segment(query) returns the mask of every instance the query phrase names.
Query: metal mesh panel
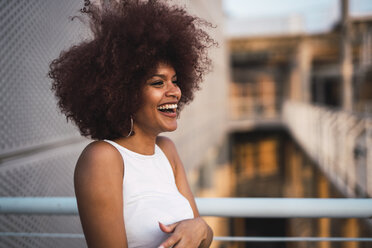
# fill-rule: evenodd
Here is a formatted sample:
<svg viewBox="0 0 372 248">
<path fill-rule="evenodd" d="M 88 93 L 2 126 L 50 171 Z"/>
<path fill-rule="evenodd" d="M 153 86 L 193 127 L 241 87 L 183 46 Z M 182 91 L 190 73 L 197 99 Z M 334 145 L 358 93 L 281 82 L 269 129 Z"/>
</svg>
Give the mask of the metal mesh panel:
<svg viewBox="0 0 372 248">
<path fill-rule="evenodd" d="M 20 159 L 15 159 L 3 164 L 0 168 L 0 196 L 74 196 L 73 185 L 73 172 L 78 156 L 86 144 L 86 142 L 82 143 L 38 153 L 32 156 L 28 156 Z M 25 232 L 48 233 L 82 233 L 80 222 L 78 216 L 49 216 L 27 215 L 0 215 L 0 232 Z M 0 237 L 0 247 L 85 247 L 85 239 L 52 238 L 30 238 Z"/>
<path fill-rule="evenodd" d="M 36 248 L 42 247 L 49 248 L 55 248 L 59 247 L 64 248 L 75 248 L 87 247 L 84 239 L 72 239 L 62 238 L 58 239 L 38 238 L 29 238 L 25 237 L 25 238 L 2 237 L 0 240 L 0 248 L 27 248 L 31 247 Z"/>
<path fill-rule="evenodd" d="M 13 0 L 11 1 L 0 1 L 0 101 L 0 155 L 31 148 L 79 136 L 76 128 L 66 122 L 65 117 L 57 112 L 56 102 L 50 89 L 51 83 L 47 76 L 49 65 L 52 59 L 56 58 L 62 49 L 66 49 L 73 43 L 87 36 L 87 29 L 77 20 L 71 21 L 69 17 L 78 14 L 79 8 L 83 5 L 83 1 L 66 0 L 42 1 Z"/>
</svg>

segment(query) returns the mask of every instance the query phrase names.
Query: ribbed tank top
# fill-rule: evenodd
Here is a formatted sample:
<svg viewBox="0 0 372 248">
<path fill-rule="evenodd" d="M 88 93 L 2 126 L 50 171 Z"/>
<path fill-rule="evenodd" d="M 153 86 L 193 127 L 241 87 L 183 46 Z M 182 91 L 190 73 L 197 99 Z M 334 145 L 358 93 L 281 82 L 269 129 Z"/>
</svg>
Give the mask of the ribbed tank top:
<svg viewBox="0 0 372 248">
<path fill-rule="evenodd" d="M 171 165 L 161 148 L 155 145 L 155 153 L 152 155 L 143 155 L 132 151 L 110 140 L 104 140 L 116 148 L 122 156 L 124 163 L 123 194 L 123 210 L 126 233 L 129 248 L 156 248 L 170 236 L 159 229 L 158 221 L 167 225 L 181 220 L 194 218 L 192 209 L 187 199 L 178 191 Z"/>
</svg>

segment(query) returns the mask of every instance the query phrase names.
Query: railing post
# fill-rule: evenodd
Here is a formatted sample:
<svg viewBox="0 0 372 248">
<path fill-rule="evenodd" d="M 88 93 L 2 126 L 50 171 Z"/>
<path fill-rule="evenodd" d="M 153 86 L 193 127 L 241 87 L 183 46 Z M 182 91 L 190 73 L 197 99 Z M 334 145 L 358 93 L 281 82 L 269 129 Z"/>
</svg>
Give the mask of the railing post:
<svg viewBox="0 0 372 248">
<path fill-rule="evenodd" d="M 372 197 L 372 176 L 371 178 L 372 172 L 372 118 L 367 118 L 366 123 L 365 121 L 366 129 L 366 168 L 367 166 L 366 170 L 368 177 L 367 175 L 366 181 L 367 179 L 366 185 L 367 183 L 367 195 L 368 193 L 369 197 Z"/>
</svg>

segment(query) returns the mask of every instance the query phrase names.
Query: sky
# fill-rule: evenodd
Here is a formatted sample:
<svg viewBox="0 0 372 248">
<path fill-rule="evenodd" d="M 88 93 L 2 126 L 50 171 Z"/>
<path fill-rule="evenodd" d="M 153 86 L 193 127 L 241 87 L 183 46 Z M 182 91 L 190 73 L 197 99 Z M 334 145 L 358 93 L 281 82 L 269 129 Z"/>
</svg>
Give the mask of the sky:
<svg viewBox="0 0 372 248">
<path fill-rule="evenodd" d="M 301 19 L 301 23 L 306 32 L 313 33 L 329 30 L 340 17 L 340 4 L 341 0 L 260 0 L 223 0 L 224 12 L 228 19 L 265 20 L 277 20 L 281 18 L 293 18 Z M 352 16 L 357 16 L 372 15 L 372 0 L 350 0 L 350 11 Z"/>
</svg>

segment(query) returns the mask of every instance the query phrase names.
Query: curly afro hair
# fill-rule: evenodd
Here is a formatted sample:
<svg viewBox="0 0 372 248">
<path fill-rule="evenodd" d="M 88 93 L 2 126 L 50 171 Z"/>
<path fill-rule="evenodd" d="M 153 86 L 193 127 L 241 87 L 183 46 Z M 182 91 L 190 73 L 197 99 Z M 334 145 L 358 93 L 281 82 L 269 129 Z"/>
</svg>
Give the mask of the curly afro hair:
<svg viewBox="0 0 372 248">
<path fill-rule="evenodd" d="M 88 18 L 93 37 L 62 52 L 50 65 L 49 77 L 53 80 L 52 88 L 57 98 L 59 107 L 64 114 L 78 126 L 81 135 L 97 139 L 114 139 L 125 136 L 130 131 L 130 117 L 135 114 L 141 106 L 141 92 L 146 80 L 153 73 L 160 62 L 165 62 L 173 66 L 177 74 L 178 82 L 182 95 L 179 104 L 179 110 L 193 99 L 193 95 L 206 73 L 210 71 L 211 62 L 207 55 L 207 48 L 218 44 L 201 28 L 213 26 L 204 20 L 188 14 L 183 8 L 176 6 L 170 6 L 158 0 L 141 1 L 137 0 L 125 0 L 118 2 L 113 0 L 98 7 L 89 3 L 80 11 Z"/>
</svg>

